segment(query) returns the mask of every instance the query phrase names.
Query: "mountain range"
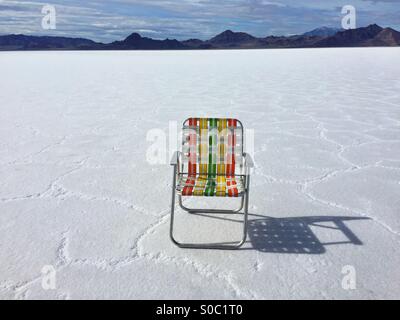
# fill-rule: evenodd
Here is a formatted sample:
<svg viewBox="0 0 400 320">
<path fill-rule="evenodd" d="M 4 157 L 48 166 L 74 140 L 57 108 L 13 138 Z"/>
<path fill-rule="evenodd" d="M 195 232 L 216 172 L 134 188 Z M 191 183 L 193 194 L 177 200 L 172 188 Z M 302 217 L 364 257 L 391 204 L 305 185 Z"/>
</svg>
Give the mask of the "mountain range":
<svg viewBox="0 0 400 320">
<path fill-rule="evenodd" d="M 47 36 L 5 35 L 0 37 L 0 51 L 19 50 L 178 50 L 225 49 L 249 49 L 284 48 L 311 48 L 334 47 L 358 47 L 381 46 L 400 46 L 400 32 L 390 28 L 383 28 L 375 24 L 355 29 L 347 30 L 322 27 L 300 35 L 284 36 L 268 36 L 263 38 L 255 37 L 247 33 L 228 30 L 208 40 L 192 39 L 181 41 L 173 39 L 158 40 L 144 37 L 137 33 L 132 34 L 122 41 L 116 41 L 107 44 L 81 38 L 55 37 Z"/>
</svg>

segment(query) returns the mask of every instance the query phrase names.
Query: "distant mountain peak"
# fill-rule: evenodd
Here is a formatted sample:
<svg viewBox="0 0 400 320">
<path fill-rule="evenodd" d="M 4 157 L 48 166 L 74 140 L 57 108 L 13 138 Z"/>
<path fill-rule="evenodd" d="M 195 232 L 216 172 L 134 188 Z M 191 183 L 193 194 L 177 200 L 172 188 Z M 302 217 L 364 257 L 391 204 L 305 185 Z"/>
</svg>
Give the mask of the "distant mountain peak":
<svg viewBox="0 0 400 320">
<path fill-rule="evenodd" d="M 361 33 L 367 33 L 370 35 L 375 35 L 382 31 L 383 29 L 382 27 L 376 24 L 372 24 L 365 27 L 361 27 L 356 29 L 351 29 L 343 31 L 348 33 L 352 32 Z"/>
<path fill-rule="evenodd" d="M 345 30 L 340 28 L 335 28 L 324 26 L 317 28 L 303 34 L 305 36 L 323 36 L 321 37 L 331 36 L 337 33 L 338 32 Z"/>
<path fill-rule="evenodd" d="M 362 27 L 355 29 L 350 29 L 339 32 L 332 36 L 324 38 L 316 43 L 316 46 L 321 47 L 345 47 L 366 46 L 368 41 L 372 40 L 384 29 L 376 24 L 372 24 L 366 27 Z"/>
<path fill-rule="evenodd" d="M 124 41 L 127 42 L 135 42 L 142 39 L 142 36 L 138 33 L 133 33 L 127 37 Z"/>
<path fill-rule="evenodd" d="M 218 44 L 235 43 L 241 43 L 251 41 L 256 39 L 256 38 L 249 34 L 242 32 L 235 32 L 231 30 L 226 30 L 209 40 L 210 43 Z"/>
<path fill-rule="evenodd" d="M 112 43 L 105 45 L 105 49 L 116 50 L 165 50 L 184 49 L 186 46 L 177 40 L 173 39 L 158 40 L 141 36 L 140 34 L 135 32 L 130 35 L 122 41 L 116 41 Z"/>
<path fill-rule="evenodd" d="M 376 24 L 372 24 L 364 28 L 368 29 L 373 30 L 375 31 L 378 30 L 380 31 L 384 29 L 380 26 Z"/>
<path fill-rule="evenodd" d="M 378 28 L 382 29 L 383 28 L 379 26 L 379 25 L 375 23 L 370 25 L 367 27 L 374 28 Z"/>
</svg>

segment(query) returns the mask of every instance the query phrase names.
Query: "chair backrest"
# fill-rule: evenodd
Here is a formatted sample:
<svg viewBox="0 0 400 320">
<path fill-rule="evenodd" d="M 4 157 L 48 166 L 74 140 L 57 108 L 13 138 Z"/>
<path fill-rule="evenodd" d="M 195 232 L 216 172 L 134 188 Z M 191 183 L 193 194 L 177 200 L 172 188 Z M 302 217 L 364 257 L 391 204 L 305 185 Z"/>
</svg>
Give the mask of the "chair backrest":
<svg viewBox="0 0 400 320">
<path fill-rule="evenodd" d="M 191 175 L 204 175 L 213 176 L 222 175 L 227 176 L 242 175 L 244 169 L 242 164 L 243 148 L 243 128 L 242 124 L 239 120 L 235 119 L 201 118 L 190 118 L 184 121 L 182 142 L 183 146 L 183 155 L 182 172 Z"/>
</svg>

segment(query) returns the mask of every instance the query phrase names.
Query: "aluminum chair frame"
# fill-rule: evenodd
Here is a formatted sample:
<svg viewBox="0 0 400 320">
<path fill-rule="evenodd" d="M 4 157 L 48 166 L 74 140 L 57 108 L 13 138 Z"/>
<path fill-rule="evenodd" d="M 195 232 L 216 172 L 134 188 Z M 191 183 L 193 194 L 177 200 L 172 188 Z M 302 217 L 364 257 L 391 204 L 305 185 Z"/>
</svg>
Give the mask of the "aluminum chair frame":
<svg viewBox="0 0 400 320">
<path fill-rule="evenodd" d="M 242 131 L 242 150 L 241 150 L 243 162 L 242 164 L 245 170 L 244 179 L 244 190 L 241 196 L 241 204 L 239 208 L 235 210 L 212 209 L 188 208 L 183 205 L 182 196 L 180 193 L 178 196 L 179 206 L 185 211 L 192 214 L 200 213 L 215 214 L 243 214 L 243 232 L 242 239 L 238 242 L 230 244 L 206 243 L 194 244 L 196 243 L 183 243 L 176 240 L 174 236 L 174 229 L 175 209 L 177 185 L 177 177 L 181 174 L 180 172 L 182 152 L 176 151 L 173 156 L 170 163 L 173 168 L 172 198 L 171 205 L 170 234 L 171 241 L 180 248 L 199 249 L 216 249 L 221 250 L 238 249 L 243 246 L 247 238 L 248 216 L 249 197 L 250 189 L 250 172 L 254 165 L 253 161 L 250 155 L 244 152 L 243 149 L 244 134 Z M 238 120 L 237 120 L 241 127 L 243 131 L 242 123 Z M 243 210 L 244 208 L 244 212 L 240 212 Z M 184 123 L 188 121 L 187 119 Z"/>
</svg>

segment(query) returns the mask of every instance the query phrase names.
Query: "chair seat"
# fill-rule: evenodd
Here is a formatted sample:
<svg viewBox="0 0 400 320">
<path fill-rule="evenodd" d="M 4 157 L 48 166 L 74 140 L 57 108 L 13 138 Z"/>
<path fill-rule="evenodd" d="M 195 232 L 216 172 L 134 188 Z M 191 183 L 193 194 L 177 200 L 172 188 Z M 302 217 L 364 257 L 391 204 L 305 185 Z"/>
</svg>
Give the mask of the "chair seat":
<svg viewBox="0 0 400 320">
<path fill-rule="evenodd" d="M 200 196 L 215 197 L 213 196 L 222 197 L 238 197 L 243 195 L 245 190 L 244 185 L 244 180 L 242 176 L 217 176 L 197 175 L 179 174 L 177 187 L 177 191 L 180 195 L 185 196 Z"/>
</svg>

